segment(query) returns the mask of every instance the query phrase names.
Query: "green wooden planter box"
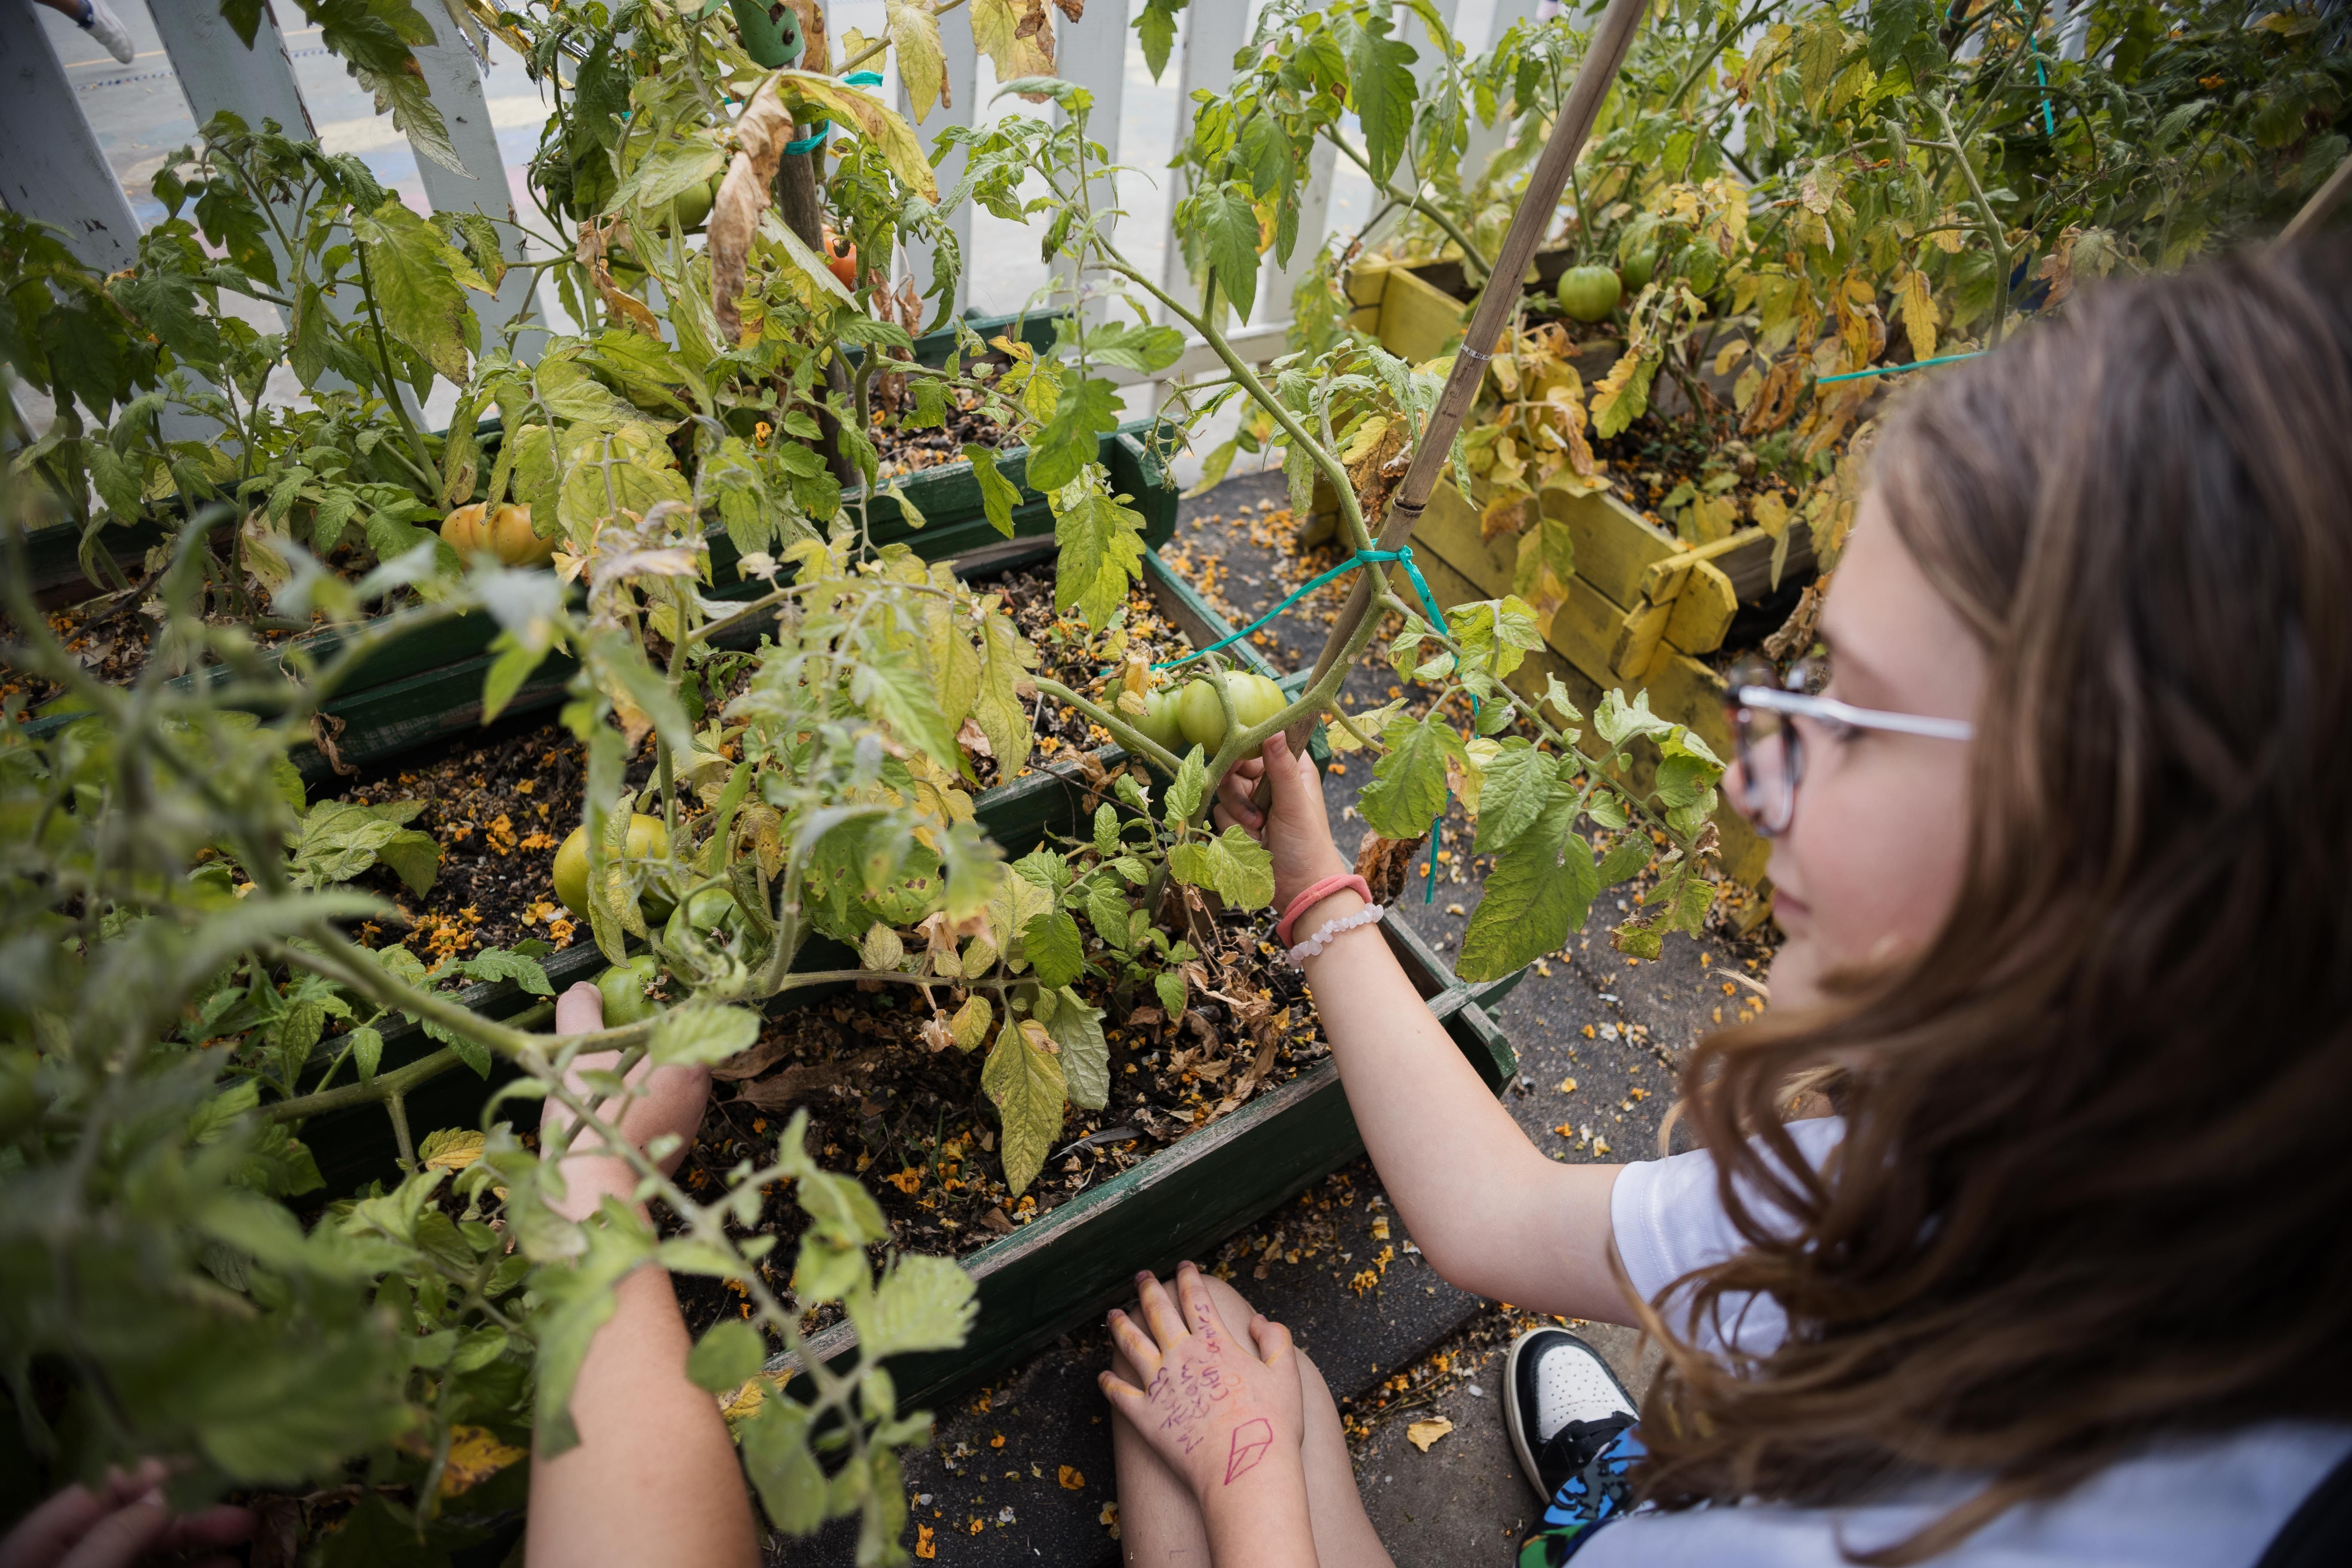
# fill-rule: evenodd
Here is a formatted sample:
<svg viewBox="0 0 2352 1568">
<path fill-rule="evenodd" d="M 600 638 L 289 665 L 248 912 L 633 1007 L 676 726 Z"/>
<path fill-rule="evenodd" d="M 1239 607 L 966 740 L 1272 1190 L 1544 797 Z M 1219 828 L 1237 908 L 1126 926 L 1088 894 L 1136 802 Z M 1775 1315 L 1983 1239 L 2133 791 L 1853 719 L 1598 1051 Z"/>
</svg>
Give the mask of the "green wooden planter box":
<svg viewBox="0 0 2352 1568">
<path fill-rule="evenodd" d="M 494 658 L 488 650 L 499 629 L 491 616 L 477 613 L 398 638 L 367 658 L 324 711 L 338 724 L 337 750 L 347 764 L 359 765 L 473 728 L 480 721 L 482 679 Z M 1014 540 L 1005 541 L 983 515 L 978 479 L 970 462 L 943 463 L 897 481 L 927 521 L 919 531 L 908 524 L 896 498 L 877 495 L 869 508 L 869 536 L 877 546 L 901 542 L 929 561 L 1018 547 L 1053 534 L 1053 519 L 1046 499 L 1025 486 L 1026 447 L 1013 447 L 999 455 L 999 471 L 1021 487 L 1022 499 L 1013 510 Z M 1097 448 L 1116 492 L 1128 494 L 1145 519 L 1144 542 L 1154 550 L 1172 538 L 1179 496 L 1153 444 L 1160 424 L 1147 418 L 1103 435 Z M 560 702 L 576 664 L 560 656 L 549 658 L 510 700 L 509 713 L 525 713 Z M 736 550 L 721 530 L 709 535 L 716 599 L 751 597 L 764 588 L 735 576 Z M 317 749 L 304 746 L 292 760 L 314 785 L 331 776 L 331 767 Z M 330 628 L 295 639 L 295 645 L 320 657 L 331 653 L 345 634 Z M 27 732 L 38 737 L 69 721 L 68 714 L 35 720 Z"/>
<path fill-rule="evenodd" d="M 975 801 L 975 817 L 992 838 L 1013 856 L 1034 847 L 1050 832 L 1082 832 L 1094 806 L 1075 762 L 1063 762 L 985 791 Z M 376 1178 L 397 1178 L 396 1150 L 388 1118 L 379 1107 L 365 1106 L 315 1118 L 305 1133 L 331 1192 L 344 1194 Z M 408 1118 L 414 1129 L 475 1125 L 495 1084 L 510 1075 L 496 1068 L 488 1083 L 461 1070 L 431 1080 L 407 1099 Z M 1232 628 L 1154 551 L 1146 555 L 1144 582 L 1163 613 L 1200 647 L 1229 635 Z M 967 575 L 1050 560 L 1054 546 L 1049 537 L 1003 541 L 954 561 Z M 458 994 L 466 1006 L 495 1020 L 511 1017 L 541 1001 L 507 981 L 470 986 Z M 593 944 L 583 940 L 551 955 L 541 964 L 556 992 L 602 971 L 605 962 Z M 438 1048 L 418 1026 L 396 1021 L 384 1029 L 383 1068 L 397 1067 Z M 481 670 L 471 666 L 420 678 L 434 686 L 439 703 L 478 708 Z M 806 968 L 855 967 L 854 954 L 819 938 L 802 960 Z M 1254 648 L 1236 643 L 1231 650 L 1239 660 L 1264 675 L 1274 673 Z M 314 1073 L 341 1050 L 341 1039 L 329 1039 L 313 1051 Z M 1094 753 L 1107 766 L 1125 761 L 1125 751 L 1111 745 Z M 446 728 L 459 731 L 475 722 L 468 719 Z"/>
<path fill-rule="evenodd" d="M 26 541 L 27 573 L 32 589 L 37 595 L 78 583 L 96 593 L 103 588 L 88 578 L 80 561 L 81 536 L 78 528 L 68 522 L 35 530 Z M 1061 311 L 1033 314 L 967 314 L 962 323 L 986 342 L 1003 335 L 1024 342 L 1043 353 L 1055 342 Z M 135 523 L 110 526 L 99 536 L 108 553 L 119 563 L 134 561 L 168 537 L 165 521 L 176 524 L 184 514 L 173 506 Z M 933 366 L 944 363 L 959 336 L 952 325 L 915 339 L 915 359 Z M 483 444 L 486 456 L 494 455 L 502 426 L 495 417 L 478 423 L 476 438 Z M 861 351 L 848 350 L 853 362 Z"/>
</svg>

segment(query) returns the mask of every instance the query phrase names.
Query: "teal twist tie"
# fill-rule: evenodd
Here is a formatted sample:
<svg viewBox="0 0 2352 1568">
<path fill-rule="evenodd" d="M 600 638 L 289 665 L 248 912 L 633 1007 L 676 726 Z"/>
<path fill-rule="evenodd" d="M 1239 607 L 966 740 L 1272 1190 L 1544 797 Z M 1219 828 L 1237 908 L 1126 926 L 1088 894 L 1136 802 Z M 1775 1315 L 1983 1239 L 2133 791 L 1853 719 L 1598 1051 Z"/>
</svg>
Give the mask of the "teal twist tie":
<svg viewBox="0 0 2352 1568">
<path fill-rule="evenodd" d="M 811 134 L 786 143 L 782 151 L 787 154 L 801 154 L 814 152 L 824 144 L 832 129 L 830 120 L 821 120 Z M 853 72 L 842 79 L 850 86 L 873 87 L 881 85 L 884 79 L 881 75 L 869 71 Z"/>
<path fill-rule="evenodd" d="M 1433 627 L 1444 627 L 1444 618 L 1425 579 L 1417 565 L 1409 544 L 1396 551 L 1361 550 L 1292 592 L 1259 619 L 1205 647 L 1178 659 L 1164 661 L 1151 668 L 1160 670 L 1177 668 L 1212 654 L 1258 631 L 1311 593 L 1351 571 L 1393 563 L 1402 565 Z M 1453 798 L 1449 791 L 1446 806 L 1429 830 L 1432 840 L 1424 903 L 1433 902 L 1436 881 L 1435 833 L 1445 809 L 1450 809 Z M 1475 694 L 1471 700 L 1474 722 L 1479 707 Z"/>
</svg>

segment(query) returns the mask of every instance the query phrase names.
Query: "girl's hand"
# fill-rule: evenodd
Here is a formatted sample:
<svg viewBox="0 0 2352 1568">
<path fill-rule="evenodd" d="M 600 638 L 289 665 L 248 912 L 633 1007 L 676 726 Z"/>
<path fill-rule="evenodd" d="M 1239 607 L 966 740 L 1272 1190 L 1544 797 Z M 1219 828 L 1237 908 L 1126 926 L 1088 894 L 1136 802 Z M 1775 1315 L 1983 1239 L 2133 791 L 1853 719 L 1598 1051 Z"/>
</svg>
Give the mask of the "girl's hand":
<svg viewBox="0 0 2352 1568">
<path fill-rule="evenodd" d="M 1119 1348 L 1145 1382 L 1139 1390 L 1107 1371 L 1099 1379 L 1111 1404 L 1192 1489 L 1205 1511 L 1215 1512 L 1267 1485 L 1301 1485 L 1302 1390 L 1288 1331 L 1258 1314 L 1248 1326 L 1255 1348 L 1236 1341 L 1220 1321 L 1194 1265 L 1187 1261 L 1178 1268 L 1175 1301 L 1149 1272 L 1139 1276 L 1140 1302 L 1149 1335 L 1120 1310 L 1109 1313 L 1109 1328 Z"/>
<path fill-rule="evenodd" d="M 126 1568 L 129 1564 L 167 1561 L 231 1568 L 237 1560 L 225 1550 L 250 1540 L 256 1522 L 247 1509 L 222 1504 L 185 1515 L 173 1515 L 165 1503 L 163 1489 L 170 1472 L 163 1462 L 149 1458 L 127 1472 L 113 1468 L 99 1489 L 76 1485 L 58 1493 L 24 1518 L 0 1542 L 0 1568 Z"/>
<path fill-rule="evenodd" d="M 1290 752 L 1284 733 L 1277 731 L 1265 742 L 1263 760 L 1241 760 L 1221 784 L 1212 818 L 1218 826 L 1237 825 L 1268 849 L 1273 860 L 1276 888 L 1273 912 L 1279 917 L 1299 892 L 1324 878 L 1349 873 L 1352 868 L 1335 847 L 1318 774 L 1310 758 Z M 1262 775 L 1273 780 L 1272 810 L 1262 813 L 1251 798 Z"/>
<path fill-rule="evenodd" d="M 708 1100 L 710 1079 L 708 1068 L 673 1065 L 657 1068 L 646 1059 L 632 1069 L 625 1080 L 635 1091 L 618 1116 L 618 1131 L 640 1151 L 664 1133 L 675 1133 L 681 1142 L 656 1163 L 666 1174 L 675 1170 L 698 1132 Z M 596 1209 L 607 1193 L 627 1203 L 637 1186 L 637 1176 L 624 1159 L 602 1151 L 600 1139 L 592 1131 L 583 1131 L 562 1163 L 567 1198 L 554 1206 L 571 1219 L 582 1219 Z M 603 996 L 595 984 L 584 981 L 573 984 L 557 1000 L 556 1032 L 566 1036 L 603 1028 Z M 619 1052 L 603 1052 L 579 1057 L 567 1075 L 567 1086 L 576 1093 L 587 1094 L 580 1075 L 590 1069 L 609 1070 L 618 1063 Z M 551 1098 L 543 1102 L 541 1131 L 542 1142 L 560 1137 L 574 1120 L 569 1109 Z"/>
</svg>

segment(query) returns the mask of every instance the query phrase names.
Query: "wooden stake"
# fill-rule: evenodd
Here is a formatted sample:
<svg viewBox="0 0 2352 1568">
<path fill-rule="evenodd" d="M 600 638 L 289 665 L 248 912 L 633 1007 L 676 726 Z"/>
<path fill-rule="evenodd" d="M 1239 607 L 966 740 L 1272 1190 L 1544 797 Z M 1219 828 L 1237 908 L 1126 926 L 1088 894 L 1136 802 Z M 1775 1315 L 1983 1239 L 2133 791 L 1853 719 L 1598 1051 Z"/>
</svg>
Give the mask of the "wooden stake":
<svg viewBox="0 0 2352 1568">
<path fill-rule="evenodd" d="M 2322 222 L 2352 186 L 2352 157 L 2347 157 L 2298 212 L 2279 236 L 2278 243 L 2284 244 L 2291 242 L 2303 233 Z"/>
<path fill-rule="evenodd" d="M 1375 547 L 1391 552 L 1409 542 L 1449 456 L 1454 438 L 1480 387 L 1492 351 L 1524 289 L 1523 279 L 1650 0 L 1610 0 L 1511 224 L 1475 306 L 1464 344 L 1406 473 L 1392 495 Z M 1372 605 L 1373 581 L 1360 572 L 1313 670 L 1313 679 L 1320 679 L 1343 652 Z M 1292 725 L 1286 735 L 1293 751 L 1303 754 L 1317 715 L 1308 715 Z"/>
</svg>

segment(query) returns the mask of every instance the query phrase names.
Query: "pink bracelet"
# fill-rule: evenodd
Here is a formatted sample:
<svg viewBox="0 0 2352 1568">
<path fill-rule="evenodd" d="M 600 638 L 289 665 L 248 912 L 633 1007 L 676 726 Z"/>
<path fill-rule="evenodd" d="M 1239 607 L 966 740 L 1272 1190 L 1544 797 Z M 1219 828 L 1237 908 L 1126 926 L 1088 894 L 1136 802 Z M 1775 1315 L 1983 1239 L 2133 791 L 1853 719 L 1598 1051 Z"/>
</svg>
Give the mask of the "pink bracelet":
<svg viewBox="0 0 2352 1568">
<path fill-rule="evenodd" d="M 1368 904 L 1371 903 L 1370 885 L 1362 877 L 1350 873 L 1326 878 L 1312 884 L 1291 900 L 1276 925 L 1276 931 L 1279 942 L 1286 948 L 1291 946 L 1293 929 L 1297 919 L 1317 902 L 1337 891 L 1351 888 Z"/>
</svg>

